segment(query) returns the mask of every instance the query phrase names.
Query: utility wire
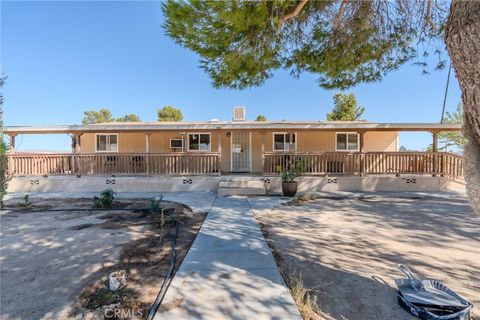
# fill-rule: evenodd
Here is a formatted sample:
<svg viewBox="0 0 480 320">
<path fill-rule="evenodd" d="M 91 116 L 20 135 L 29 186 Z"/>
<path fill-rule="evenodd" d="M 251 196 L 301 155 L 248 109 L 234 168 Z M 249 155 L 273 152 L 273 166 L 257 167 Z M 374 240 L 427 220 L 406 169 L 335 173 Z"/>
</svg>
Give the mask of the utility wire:
<svg viewBox="0 0 480 320">
<path fill-rule="evenodd" d="M 441 116 L 441 120 L 440 123 L 443 123 L 445 111 L 447 95 L 448 95 L 449 83 L 451 71 L 451 64 L 450 62 L 448 73 L 446 85 L 444 97 L 443 104 L 442 112 Z"/>
</svg>

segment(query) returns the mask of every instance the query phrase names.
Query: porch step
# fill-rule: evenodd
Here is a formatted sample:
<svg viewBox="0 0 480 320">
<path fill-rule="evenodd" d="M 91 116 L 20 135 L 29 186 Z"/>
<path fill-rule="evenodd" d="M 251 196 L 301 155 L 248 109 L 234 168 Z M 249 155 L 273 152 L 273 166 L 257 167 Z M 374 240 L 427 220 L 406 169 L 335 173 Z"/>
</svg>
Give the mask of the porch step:
<svg viewBox="0 0 480 320">
<path fill-rule="evenodd" d="M 228 177 L 225 179 L 220 180 L 218 190 L 218 195 L 222 196 L 231 195 L 265 195 L 266 193 L 264 182 L 264 180 L 260 178 L 242 177 Z"/>
</svg>

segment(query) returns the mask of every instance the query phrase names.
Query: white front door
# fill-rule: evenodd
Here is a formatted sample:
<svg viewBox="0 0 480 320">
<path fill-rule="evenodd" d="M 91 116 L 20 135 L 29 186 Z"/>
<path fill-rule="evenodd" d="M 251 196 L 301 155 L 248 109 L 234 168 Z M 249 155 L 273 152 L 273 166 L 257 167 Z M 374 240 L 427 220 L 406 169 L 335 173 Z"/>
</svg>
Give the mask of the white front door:
<svg viewBox="0 0 480 320">
<path fill-rule="evenodd" d="M 231 133 L 231 172 L 251 172 L 251 133 L 246 131 L 235 131 Z"/>
</svg>

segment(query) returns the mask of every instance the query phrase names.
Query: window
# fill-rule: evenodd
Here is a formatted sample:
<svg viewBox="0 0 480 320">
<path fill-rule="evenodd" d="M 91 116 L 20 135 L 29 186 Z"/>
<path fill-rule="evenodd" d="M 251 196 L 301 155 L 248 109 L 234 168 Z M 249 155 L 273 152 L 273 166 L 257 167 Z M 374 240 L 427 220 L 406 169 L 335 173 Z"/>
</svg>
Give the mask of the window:
<svg viewBox="0 0 480 320">
<path fill-rule="evenodd" d="M 296 133 L 274 133 L 273 138 L 273 150 L 276 151 L 283 151 L 296 150 Z"/>
<path fill-rule="evenodd" d="M 170 148 L 175 149 L 183 149 L 183 139 L 170 139 Z"/>
<path fill-rule="evenodd" d="M 195 133 L 191 133 L 189 134 L 188 135 L 188 150 L 191 151 L 210 151 L 211 146 L 210 143 L 210 133 L 204 133 L 206 134 L 201 133 L 199 134 Z"/>
<path fill-rule="evenodd" d="M 118 150 L 118 135 L 116 134 L 97 134 L 96 137 L 96 152 L 117 152 Z"/>
<path fill-rule="evenodd" d="M 339 151 L 359 151 L 359 137 L 358 133 L 336 133 L 336 150 Z"/>
</svg>

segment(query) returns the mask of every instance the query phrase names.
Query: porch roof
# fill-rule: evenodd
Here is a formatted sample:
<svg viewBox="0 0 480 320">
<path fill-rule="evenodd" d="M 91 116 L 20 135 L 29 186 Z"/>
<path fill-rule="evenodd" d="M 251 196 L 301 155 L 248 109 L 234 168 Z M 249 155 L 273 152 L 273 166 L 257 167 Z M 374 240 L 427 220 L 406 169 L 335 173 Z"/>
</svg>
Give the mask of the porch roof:
<svg viewBox="0 0 480 320">
<path fill-rule="evenodd" d="M 69 134 L 95 132 L 119 132 L 138 131 L 143 132 L 169 130 L 183 130 L 187 131 L 198 130 L 224 130 L 243 129 L 260 130 L 265 129 L 288 130 L 317 129 L 329 131 L 339 130 L 386 131 L 460 131 L 462 124 L 418 123 L 379 123 L 360 121 L 355 122 L 341 121 L 330 122 L 318 121 L 267 121 L 263 122 L 255 121 L 211 121 L 209 122 L 141 122 L 119 123 L 107 123 L 88 125 L 67 125 L 45 126 L 7 126 L 3 128 L 3 132 L 8 135 L 27 134 Z"/>
</svg>

